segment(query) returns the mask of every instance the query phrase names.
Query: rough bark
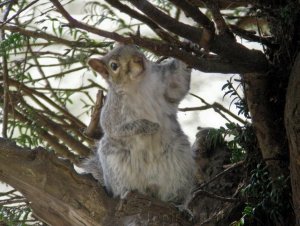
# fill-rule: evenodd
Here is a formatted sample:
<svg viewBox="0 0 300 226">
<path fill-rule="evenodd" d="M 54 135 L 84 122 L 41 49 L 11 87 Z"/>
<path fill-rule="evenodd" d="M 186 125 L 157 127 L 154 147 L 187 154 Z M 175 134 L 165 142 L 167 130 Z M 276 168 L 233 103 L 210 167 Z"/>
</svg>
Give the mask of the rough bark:
<svg viewBox="0 0 300 226">
<path fill-rule="evenodd" d="M 300 91 L 300 55 L 299 53 L 296 59 L 290 76 L 287 93 L 286 99 L 285 116 L 285 123 L 288 137 L 290 154 L 290 168 L 291 182 L 293 197 L 293 203 L 296 219 L 296 225 L 300 224 L 300 171 Z"/>
<path fill-rule="evenodd" d="M 0 138 L 0 180 L 9 184 L 21 192 L 28 200 L 35 215 L 43 221 L 51 225 L 58 226 L 95 226 L 99 225 L 103 226 L 122 225 L 149 225 L 154 226 L 163 225 L 171 225 L 186 226 L 191 225 L 177 209 L 173 205 L 166 203 L 132 192 L 127 195 L 123 200 L 113 199 L 108 197 L 101 186 L 93 179 L 89 176 L 85 175 L 78 175 L 70 162 L 57 158 L 54 154 L 41 148 L 34 150 L 30 150 L 19 147 L 7 140 Z"/>
<path fill-rule="evenodd" d="M 283 158 L 285 149 L 285 131 L 279 130 L 284 126 L 281 126 L 282 120 L 279 116 L 281 109 L 274 109 L 274 99 L 278 98 L 273 96 L 274 94 L 270 85 L 272 79 L 269 75 L 263 74 L 244 74 L 242 77 L 245 83 L 245 95 L 248 107 L 251 114 L 252 122 L 256 135 L 261 153 L 264 160 L 268 166 L 269 171 L 274 179 L 281 174 L 288 175 L 285 159 Z"/>
</svg>

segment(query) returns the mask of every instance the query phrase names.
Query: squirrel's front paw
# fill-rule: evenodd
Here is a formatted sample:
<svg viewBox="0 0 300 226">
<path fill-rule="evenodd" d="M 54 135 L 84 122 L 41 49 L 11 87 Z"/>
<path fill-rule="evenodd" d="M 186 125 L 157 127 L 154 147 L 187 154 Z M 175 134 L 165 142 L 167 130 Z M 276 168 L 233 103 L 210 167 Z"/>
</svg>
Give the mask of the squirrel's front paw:
<svg viewBox="0 0 300 226">
<path fill-rule="evenodd" d="M 141 119 L 140 122 L 141 123 L 140 132 L 142 134 L 153 134 L 157 132 L 159 128 L 160 127 L 158 123 L 155 123 L 145 119 Z"/>
</svg>

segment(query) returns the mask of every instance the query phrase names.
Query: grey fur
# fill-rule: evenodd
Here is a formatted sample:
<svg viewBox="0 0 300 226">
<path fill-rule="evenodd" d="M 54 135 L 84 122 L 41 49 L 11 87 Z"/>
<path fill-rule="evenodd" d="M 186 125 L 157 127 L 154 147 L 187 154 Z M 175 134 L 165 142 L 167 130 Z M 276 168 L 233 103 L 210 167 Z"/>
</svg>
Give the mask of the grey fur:
<svg viewBox="0 0 300 226">
<path fill-rule="evenodd" d="M 177 120 L 177 114 L 178 104 L 188 92 L 191 72 L 184 63 L 174 59 L 158 64 L 148 61 L 145 57 L 135 46 L 119 46 L 102 58 L 99 62 L 95 59 L 89 62 L 90 66 L 103 75 L 109 84 L 109 88 L 104 106 L 101 113 L 101 126 L 104 132 L 104 136 L 99 143 L 97 154 L 102 168 L 104 181 L 107 190 L 115 196 L 121 196 L 128 191 L 137 190 L 142 193 L 155 196 L 165 201 L 183 201 L 190 192 L 194 184 L 195 166 L 187 137 L 183 132 Z M 119 68 L 113 71 L 111 66 L 111 62 L 118 64 Z"/>
</svg>

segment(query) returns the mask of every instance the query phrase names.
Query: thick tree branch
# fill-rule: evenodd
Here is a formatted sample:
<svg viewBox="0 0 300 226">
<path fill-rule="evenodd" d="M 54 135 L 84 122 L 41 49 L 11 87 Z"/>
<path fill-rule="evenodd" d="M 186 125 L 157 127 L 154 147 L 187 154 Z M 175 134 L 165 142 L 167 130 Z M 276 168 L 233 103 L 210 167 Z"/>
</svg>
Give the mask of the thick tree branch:
<svg viewBox="0 0 300 226">
<path fill-rule="evenodd" d="M 259 51 L 255 50 L 249 50 L 244 46 L 236 42 L 230 37 L 224 37 L 224 35 L 215 35 L 213 39 L 208 42 L 207 36 L 207 32 L 198 28 L 179 22 L 173 18 L 167 15 L 158 9 L 146 0 L 130 0 L 131 3 L 145 14 L 154 21 L 159 24 L 166 29 L 197 44 L 201 47 L 205 47 L 209 44 L 209 50 L 217 54 L 222 58 L 230 61 L 236 65 L 240 65 L 249 68 L 254 67 L 260 71 L 266 71 L 268 67 L 268 62 L 263 53 Z"/>
<path fill-rule="evenodd" d="M 152 20 L 154 21 L 161 26 L 175 34 L 176 34 L 201 46 L 202 46 L 207 43 L 203 43 L 204 40 L 202 40 L 203 36 L 203 30 L 199 28 L 194 27 L 184 23 L 180 22 L 166 14 L 157 8 L 149 2 L 145 0 L 130 0 L 128 1 L 132 4 L 146 15 Z"/>
<path fill-rule="evenodd" d="M 5 140 L 0 139 L 0 180 L 9 184 L 19 191 L 30 201 L 30 205 L 36 216 L 51 225 L 71 225 L 75 226 L 80 225 L 99 225 L 100 222 L 105 222 L 109 214 L 109 211 L 114 204 L 114 200 L 109 200 L 103 190 L 93 181 L 87 177 L 77 175 L 72 166 L 67 162 L 58 160 L 53 153 L 50 153 L 42 149 L 32 151 L 21 148 Z"/>
<path fill-rule="evenodd" d="M 118 200 L 109 198 L 95 180 L 90 177 L 83 175 L 79 175 L 74 171 L 73 167 L 69 162 L 58 159 L 55 155 L 40 148 L 35 150 L 29 150 L 21 148 L 10 142 L 4 139 L 0 138 L 0 180 L 9 184 L 19 191 L 30 201 L 30 205 L 35 215 L 45 222 L 51 225 L 93 226 L 132 225 L 145 225 L 145 223 L 155 226 L 168 225 L 189 226 L 192 224 L 187 222 L 179 211 L 172 205 L 132 192 L 127 195 L 124 200 L 117 204 Z"/>
<path fill-rule="evenodd" d="M 99 29 L 83 23 L 73 18 L 63 7 L 57 0 L 51 0 L 63 17 L 65 17 L 69 23 L 69 27 L 76 27 L 101 36 L 126 44 L 132 44 L 134 43 L 151 51 L 159 55 L 172 56 L 177 58 L 185 62 L 191 66 L 202 71 L 209 72 L 234 73 L 240 73 L 243 71 L 263 71 L 267 69 L 268 64 L 264 56 L 260 51 L 250 50 L 243 46 L 230 40 L 225 40 L 231 42 L 229 43 L 225 42 L 221 37 L 215 37 L 212 50 L 217 50 L 213 52 L 221 52 L 225 57 L 226 61 L 224 60 L 209 61 L 192 55 L 182 50 L 182 48 L 150 39 L 144 38 L 137 36 L 124 37 L 114 32 L 110 32 Z M 149 14 L 149 18 L 157 22 L 161 22 L 161 26 L 171 30 L 169 31 L 179 31 L 182 36 L 194 41 L 196 43 L 201 44 L 201 38 L 207 42 L 206 35 L 202 36 L 202 31 L 197 28 L 177 22 L 177 21 L 162 12 L 149 3 L 145 4 L 135 1 L 130 1 L 135 3 L 141 9 Z M 160 17 L 165 19 L 163 21 Z"/>
</svg>

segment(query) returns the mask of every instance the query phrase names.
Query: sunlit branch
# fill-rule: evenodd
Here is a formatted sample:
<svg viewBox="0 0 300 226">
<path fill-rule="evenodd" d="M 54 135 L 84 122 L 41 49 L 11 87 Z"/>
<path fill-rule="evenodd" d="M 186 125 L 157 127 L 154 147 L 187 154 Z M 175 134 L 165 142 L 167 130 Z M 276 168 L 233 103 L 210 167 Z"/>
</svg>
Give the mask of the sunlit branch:
<svg viewBox="0 0 300 226">
<path fill-rule="evenodd" d="M 215 102 L 216 103 L 210 104 L 207 102 L 202 98 L 194 94 L 191 93 L 189 94 L 195 97 L 201 101 L 201 102 L 206 105 L 202 107 L 204 108 L 199 110 L 206 110 L 211 108 L 212 109 L 222 116 L 225 119 L 229 122 L 232 122 L 221 112 L 223 112 L 230 116 L 239 122 L 245 125 L 245 124 L 249 123 L 248 122 L 239 117 L 233 113 L 229 110 L 224 107 L 224 106 L 220 104 Z M 189 108 L 186 108 L 185 111 L 189 111 Z M 198 110 L 199 109 L 192 109 L 194 110 Z M 201 106 L 200 108 L 202 108 Z"/>
</svg>

